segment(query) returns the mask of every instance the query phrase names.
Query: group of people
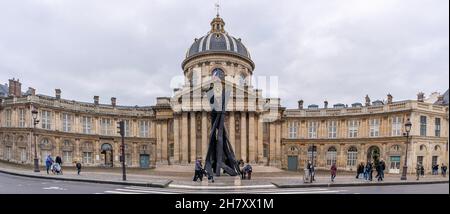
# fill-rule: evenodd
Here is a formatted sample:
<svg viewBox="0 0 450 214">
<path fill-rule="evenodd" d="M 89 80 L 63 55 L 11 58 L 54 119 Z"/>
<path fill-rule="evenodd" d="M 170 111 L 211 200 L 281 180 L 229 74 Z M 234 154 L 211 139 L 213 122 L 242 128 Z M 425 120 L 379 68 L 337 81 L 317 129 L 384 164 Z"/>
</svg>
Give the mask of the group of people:
<svg viewBox="0 0 450 214">
<path fill-rule="evenodd" d="M 213 176 L 209 175 L 208 175 L 207 171 L 203 168 L 202 163 L 200 159 L 197 159 L 195 162 L 195 167 L 193 181 L 196 182 L 199 180 L 202 181 L 204 176 L 208 177 L 208 180 L 211 180 L 211 182 L 214 182 Z M 247 179 L 250 180 L 251 178 L 252 170 L 252 166 L 248 163 L 246 164 L 245 165 L 243 160 L 240 160 L 239 162 L 241 167 L 240 171 L 242 180 L 243 179 Z"/>
<path fill-rule="evenodd" d="M 439 164 L 436 164 L 432 166 L 432 175 L 439 175 Z M 443 177 L 445 177 L 447 169 L 447 166 L 442 163 L 440 169 L 441 167 L 441 173 Z"/>
<path fill-rule="evenodd" d="M 56 156 L 55 160 L 53 160 L 53 159 L 50 154 L 49 154 L 46 159 L 45 163 L 46 167 L 46 171 L 48 175 L 50 171 L 54 174 L 63 174 L 62 163 L 62 159 L 60 156 Z M 77 174 L 80 175 L 81 169 L 81 164 L 80 162 L 76 162 L 75 165 L 77 170 Z"/>
<path fill-rule="evenodd" d="M 368 162 L 365 166 L 362 162 L 358 165 L 357 169 L 357 173 L 356 178 L 358 179 L 363 178 L 368 181 L 372 181 L 373 179 L 373 174 L 374 168 L 377 173 L 375 177 L 379 181 L 383 181 L 384 179 L 384 172 L 386 168 L 386 165 L 383 159 L 378 162 L 378 164 L 373 164 L 372 162 Z"/>
</svg>

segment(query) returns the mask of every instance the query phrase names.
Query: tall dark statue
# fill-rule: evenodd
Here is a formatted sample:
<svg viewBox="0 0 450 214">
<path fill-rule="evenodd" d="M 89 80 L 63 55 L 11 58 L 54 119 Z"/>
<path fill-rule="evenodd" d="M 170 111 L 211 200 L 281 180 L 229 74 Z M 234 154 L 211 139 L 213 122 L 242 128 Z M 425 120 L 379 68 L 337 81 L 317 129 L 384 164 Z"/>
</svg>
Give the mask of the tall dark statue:
<svg viewBox="0 0 450 214">
<path fill-rule="evenodd" d="M 220 176 L 221 168 L 226 173 L 232 176 L 240 175 L 239 164 L 236 160 L 233 150 L 227 136 L 225 125 L 226 105 L 230 94 L 230 90 L 226 90 L 224 73 L 221 69 L 217 68 L 213 70 L 212 78 L 213 82 L 207 93 L 209 99 L 212 111 L 211 114 L 211 121 L 210 140 L 205 162 L 205 169 L 209 175 L 211 180 L 213 175 Z"/>
</svg>

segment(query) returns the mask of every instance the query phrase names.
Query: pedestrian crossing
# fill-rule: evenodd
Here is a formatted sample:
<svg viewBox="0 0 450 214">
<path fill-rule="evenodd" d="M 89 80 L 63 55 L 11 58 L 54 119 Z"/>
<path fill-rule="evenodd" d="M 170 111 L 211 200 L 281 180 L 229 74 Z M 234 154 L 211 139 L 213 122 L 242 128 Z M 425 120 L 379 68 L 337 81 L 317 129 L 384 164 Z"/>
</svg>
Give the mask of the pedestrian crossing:
<svg viewBox="0 0 450 214">
<path fill-rule="evenodd" d="M 247 189 L 249 190 L 241 189 L 226 189 L 197 190 L 191 189 L 169 188 L 153 188 L 149 187 L 129 186 L 125 186 L 110 190 L 106 190 L 101 193 L 94 193 L 97 194 L 344 194 L 348 190 L 338 189 L 333 190 L 325 188 L 304 188 L 282 189 L 277 188 L 265 189 Z"/>
</svg>

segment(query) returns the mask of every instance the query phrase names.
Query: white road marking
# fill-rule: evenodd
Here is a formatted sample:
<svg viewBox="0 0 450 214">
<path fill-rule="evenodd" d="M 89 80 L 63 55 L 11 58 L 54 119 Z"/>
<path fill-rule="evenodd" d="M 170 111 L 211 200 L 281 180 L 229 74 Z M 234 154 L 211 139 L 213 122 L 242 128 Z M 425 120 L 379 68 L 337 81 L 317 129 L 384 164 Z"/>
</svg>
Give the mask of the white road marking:
<svg viewBox="0 0 450 214">
<path fill-rule="evenodd" d="M 105 193 L 116 194 L 145 194 L 143 193 L 138 193 L 128 192 L 114 191 L 105 191 Z"/>
<path fill-rule="evenodd" d="M 67 190 L 67 189 L 59 187 L 58 187 L 52 186 L 54 187 L 45 187 L 41 189 L 48 190 Z"/>
<path fill-rule="evenodd" d="M 209 190 L 219 189 L 223 190 L 224 189 L 248 189 L 267 188 L 275 188 L 275 186 L 273 185 L 260 185 L 242 186 L 193 186 L 185 185 L 169 184 L 169 187 L 172 188 L 194 189 L 198 190 L 199 189 L 211 189 Z"/>
</svg>

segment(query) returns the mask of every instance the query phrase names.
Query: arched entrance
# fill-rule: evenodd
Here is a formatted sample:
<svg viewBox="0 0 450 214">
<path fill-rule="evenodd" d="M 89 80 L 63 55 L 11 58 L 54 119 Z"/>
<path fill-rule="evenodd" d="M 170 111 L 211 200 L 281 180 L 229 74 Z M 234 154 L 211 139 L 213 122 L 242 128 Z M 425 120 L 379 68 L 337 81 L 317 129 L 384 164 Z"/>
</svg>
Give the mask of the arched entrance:
<svg viewBox="0 0 450 214">
<path fill-rule="evenodd" d="M 104 154 L 104 166 L 109 167 L 113 167 L 113 150 L 111 144 L 107 143 L 103 143 L 101 147 L 101 154 Z"/>
<path fill-rule="evenodd" d="M 377 164 L 380 158 L 380 148 L 376 146 L 372 146 L 370 147 L 369 148 L 367 154 L 367 162 L 369 162 L 369 161 L 376 164 L 376 162 Z"/>
</svg>

